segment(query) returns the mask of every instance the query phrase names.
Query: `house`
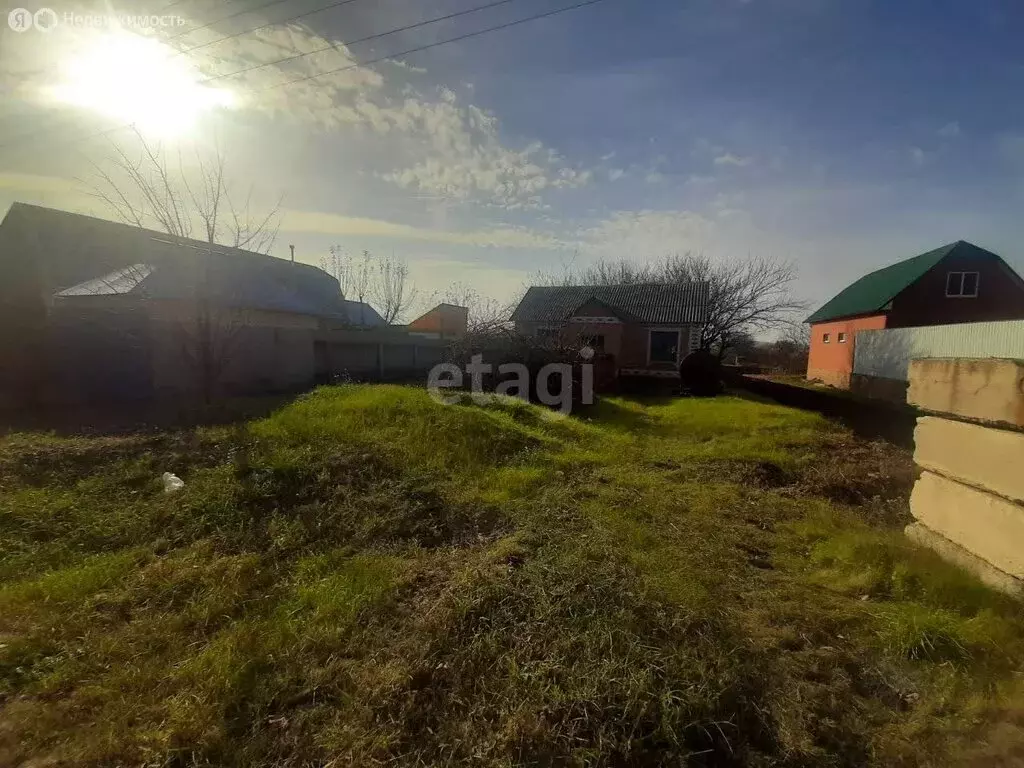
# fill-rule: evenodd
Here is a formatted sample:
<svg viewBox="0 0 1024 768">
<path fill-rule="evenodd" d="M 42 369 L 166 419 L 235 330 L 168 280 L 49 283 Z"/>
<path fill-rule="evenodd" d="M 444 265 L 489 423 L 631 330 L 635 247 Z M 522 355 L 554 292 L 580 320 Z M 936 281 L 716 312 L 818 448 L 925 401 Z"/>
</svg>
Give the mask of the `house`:
<svg viewBox="0 0 1024 768">
<path fill-rule="evenodd" d="M 339 304 L 342 315 L 349 326 L 356 328 L 383 328 L 388 326 L 387 322 L 369 303 L 351 300 L 339 299 Z"/>
<path fill-rule="evenodd" d="M 698 346 L 700 325 L 705 321 L 708 290 L 706 282 L 674 285 L 644 284 L 601 286 L 531 286 L 510 317 L 518 333 L 543 339 L 556 339 L 563 343 L 582 342 L 612 357 L 619 375 L 678 376 L 678 364 L 686 354 Z"/>
<path fill-rule="evenodd" d="M 850 388 L 857 334 L 859 331 L 1020 319 L 1024 318 L 1024 281 L 999 255 L 961 240 L 872 272 L 853 283 L 806 319 L 811 328 L 807 378 L 842 388 Z"/>
<path fill-rule="evenodd" d="M 15 202 L 0 225 L 0 402 L 72 403 L 149 398 L 212 389 L 225 393 L 258 393 L 295 390 L 311 385 L 315 377 L 314 341 L 333 330 L 385 325 L 381 316 L 369 306 L 343 300 L 337 280 L 313 266 L 62 211 Z"/>
<path fill-rule="evenodd" d="M 468 308 L 447 303 L 441 303 L 408 324 L 407 328 L 410 334 L 427 338 L 458 338 L 466 334 L 468 323 Z"/>
</svg>

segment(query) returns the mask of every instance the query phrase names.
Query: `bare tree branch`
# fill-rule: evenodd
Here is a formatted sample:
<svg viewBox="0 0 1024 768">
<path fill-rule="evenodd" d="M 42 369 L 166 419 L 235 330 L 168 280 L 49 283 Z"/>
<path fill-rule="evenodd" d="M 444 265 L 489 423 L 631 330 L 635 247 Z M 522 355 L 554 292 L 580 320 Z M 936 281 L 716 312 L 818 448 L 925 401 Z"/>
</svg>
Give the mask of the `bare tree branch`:
<svg viewBox="0 0 1024 768">
<path fill-rule="evenodd" d="M 108 161 L 109 169 L 94 166 L 95 177 L 89 186 L 91 195 L 102 202 L 121 220 L 134 226 L 145 227 L 153 226 L 177 237 L 191 238 L 194 223 L 201 223 L 204 241 L 267 253 L 276 239 L 283 196 L 267 213 L 255 216 L 251 213 L 252 187 L 248 192 L 243 207 L 235 204 L 227 174 L 226 158 L 218 145 L 210 156 L 196 151 L 196 168 L 191 172 L 186 170 L 182 156 L 178 154 L 176 169 L 172 172 L 161 147 L 148 142 L 139 132 L 135 133 L 141 151 L 137 159 L 130 156 L 124 147 L 112 142 L 112 153 Z"/>
<path fill-rule="evenodd" d="M 502 303 L 490 297 L 484 296 L 473 288 L 463 283 L 453 283 L 442 293 L 435 292 L 432 297 L 432 301 L 443 302 L 468 308 L 467 331 L 471 333 L 481 333 L 499 329 L 509 325 L 509 319 L 517 301 L 509 303 Z"/>
<path fill-rule="evenodd" d="M 393 256 L 381 257 L 378 261 L 373 283 L 370 289 L 381 315 L 388 324 L 393 324 L 399 316 L 406 312 L 416 299 L 416 290 L 409 282 L 409 270 L 406 262 Z"/>
<path fill-rule="evenodd" d="M 205 242 L 268 251 L 276 238 L 281 200 L 265 216 L 254 218 L 250 215 L 252 192 L 251 188 L 241 209 L 234 204 L 227 178 L 225 156 L 218 146 L 211 157 L 196 152 L 196 168 L 189 173 L 179 152 L 175 168 L 170 166 L 160 145 L 151 145 L 136 131 L 136 138 L 141 148 L 138 159 L 134 158 L 121 146 L 114 144 L 108 168 L 96 167 L 91 193 L 125 223 L 142 228 L 154 226 L 178 238 L 190 238 L 194 224 L 201 224 Z M 210 402 L 231 360 L 232 351 L 245 324 L 245 313 L 230 308 L 222 295 L 212 295 L 214 290 L 223 291 L 225 286 L 214 289 L 211 271 L 212 247 L 196 251 L 182 265 L 190 264 L 195 272 L 193 306 L 189 316 L 178 323 L 184 362 L 195 372 L 198 388 L 206 402 Z M 100 292 L 122 292 L 126 281 L 142 281 L 149 273 L 141 263 L 135 273 L 119 273 L 100 288 Z"/>
</svg>

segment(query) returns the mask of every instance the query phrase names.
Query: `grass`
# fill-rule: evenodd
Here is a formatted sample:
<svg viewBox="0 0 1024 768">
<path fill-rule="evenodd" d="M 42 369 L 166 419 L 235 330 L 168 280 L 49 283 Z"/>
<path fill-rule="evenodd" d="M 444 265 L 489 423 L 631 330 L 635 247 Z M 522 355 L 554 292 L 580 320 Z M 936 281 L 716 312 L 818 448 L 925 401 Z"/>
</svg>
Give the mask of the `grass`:
<svg viewBox="0 0 1024 768">
<path fill-rule="evenodd" d="M 812 414 L 732 397 L 703 400 L 606 399 L 579 417 L 565 417 L 507 398 L 441 407 L 415 388 L 345 385 L 318 390 L 264 419 L 237 426 L 119 438 L 12 435 L 0 441 L 0 764 L 151 765 L 483 764 L 904 765 L 1013 765 L 1022 757 L 1024 625 L 1019 606 L 902 538 L 912 471 L 907 454 L 880 443 L 864 443 Z M 168 469 L 186 480 L 181 493 L 163 494 L 159 476 Z"/>
</svg>

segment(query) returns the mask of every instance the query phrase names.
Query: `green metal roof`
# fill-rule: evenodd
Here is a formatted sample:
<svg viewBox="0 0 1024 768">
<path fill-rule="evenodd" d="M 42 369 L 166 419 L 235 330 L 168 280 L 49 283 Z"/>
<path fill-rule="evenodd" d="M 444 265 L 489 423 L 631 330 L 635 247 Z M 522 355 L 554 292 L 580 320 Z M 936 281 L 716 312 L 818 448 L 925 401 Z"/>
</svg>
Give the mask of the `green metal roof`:
<svg viewBox="0 0 1024 768">
<path fill-rule="evenodd" d="M 874 313 L 880 311 L 898 294 L 917 280 L 955 250 L 964 255 L 993 257 L 995 255 L 970 243 L 960 240 L 870 273 L 850 285 L 811 315 L 805 322 L 816 323 L 840 318 Z"/>
</svg>

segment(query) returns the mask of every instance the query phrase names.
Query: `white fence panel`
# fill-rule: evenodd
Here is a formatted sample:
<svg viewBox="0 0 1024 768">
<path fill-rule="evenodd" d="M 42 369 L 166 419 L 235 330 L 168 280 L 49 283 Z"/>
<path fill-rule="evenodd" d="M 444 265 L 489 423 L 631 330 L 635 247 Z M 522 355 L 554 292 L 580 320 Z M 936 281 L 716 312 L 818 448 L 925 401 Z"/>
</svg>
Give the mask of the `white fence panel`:
<svg viewBox="0 0 1024 768">
<path fill-rule="evenodd" d="M 854 373 L 865 375 L 906 381 L 909 363 L 912 359 L 928 357 L 1009 358 L 1024 359 L 1024 320 L 1018 321 L 990 322 L 864 331 L 857 333 L 855 340 Z"/>
</svg>

